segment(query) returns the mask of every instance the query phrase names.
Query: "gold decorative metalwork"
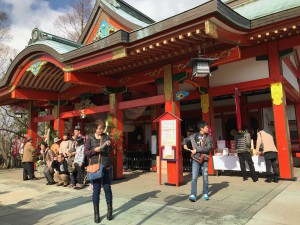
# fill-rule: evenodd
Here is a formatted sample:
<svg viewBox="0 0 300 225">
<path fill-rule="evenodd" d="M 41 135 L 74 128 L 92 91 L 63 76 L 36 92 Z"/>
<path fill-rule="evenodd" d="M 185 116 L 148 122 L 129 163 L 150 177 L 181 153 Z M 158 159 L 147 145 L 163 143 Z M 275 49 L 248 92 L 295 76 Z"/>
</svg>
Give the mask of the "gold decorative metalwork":
<svg viewBox="0 0 300 225">
<path fill-rule="evenodd" d="M 116 95 L 114 94 L 110 94 L 109 96 L 109 100 L 110 112 L 114 114 L 115 114 L 116 100 Z"/>
<path fill-rule="evenodd" d="M 172 66 L 170 65 L 166 65 L 168 66 L 164 66 L 164 89 L 165 99 L 166 101 L 170 101 L 172 98 L 173 91 L 173 87 L 172 70 Z"/>
<path fill-rule="evenodd" d="M 28 68 L 27 67 L 26 71 L 31 71 L 34 76 L 38 76 L 39 75 L 42 68 L 47 62 L 48 61 L 40 61 L 38 62 L 37 62 L 33 64 Z"/>
<path fill-rule="evenodd" d="M 121 79 L 120 78 L 119 83 L 123 85 L 124 84 L 128 83 L 129 81 L 133 79 L 132 77 L 129 77 L 125 78 Z"/>
<path fill-rule="evenodd" d="M 218 39 L 217 26 L 217 25 L 210 20 L 206 20 L 205 23 L 205 33 L 211 37 L 215 39 Z"/>
<path fill-rule="evenodd" d="M 64 72 L 69 72 L 74 70 L 73 65 L 72 64 L 68 64 L 64 66 L 63 69 Z"/>
<path fill-rule="evenodd" d="M 204 113 L 208 113 L 209 111 L 209 95 L 207 94 L 203 95 L 201 95 L 201 104 L 202 112 Z"/>
<path fill-rule="evenodd" d="M 116 59 L 122 58 L 127 56 L 126 48 L 125 47 L 121 47 L 121 48 L 113 50 L 112 52 L 113 54 L 113 58 L 112 58 L 113 60 Z"/>
<path fill-rule="evenodd" d="M 174 69 L 178 71 L 179 72 L 185 71 L 186 70 L 185 66 L 186 68 L 186 64 L 175 64 L 174 67 Z"/>
<path fill-rule="evenodd" d="M 162 73 L 163 69 L 161 67 L 161 69 L 149 72 L 145 73 L 144 76 L 145 77 L 152 77 L 156 78 Z"/>
<path fill-rule="evenodd" d="M 274 105 L 281 105 L 283 101 L 282 102 L 283 96 L 283 90 L 282 83 L 278 82 L 280 83 L 275 83 L 271 84 L 271 95 L 273 102 Z"/>
</svg>

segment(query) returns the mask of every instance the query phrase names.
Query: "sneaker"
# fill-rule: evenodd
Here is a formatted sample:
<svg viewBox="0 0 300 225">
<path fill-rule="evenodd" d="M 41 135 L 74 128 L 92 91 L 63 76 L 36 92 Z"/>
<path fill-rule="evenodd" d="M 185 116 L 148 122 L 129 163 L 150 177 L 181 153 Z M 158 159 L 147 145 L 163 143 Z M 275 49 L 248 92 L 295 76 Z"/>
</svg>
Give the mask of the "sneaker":
<svg viewBox="0 0 300 225">
<path fill-rule="evenodd" d="M 194 202 L 196 202 L 196 196 L 194 195 L 190 195 L 189 197 L 189 201 Z"/>
<path fill-rule="evenodd" d="M 202 199 L 206 201 L 210 199 L 209 198 L 207 194 L 204 194 L 202 198 Z"/>
<path fill-rule="evenodd" d="M 255 182 L 259 181 L 258 178 L 254 178 L 252 179 L 254 183 Z"/>
</svg>

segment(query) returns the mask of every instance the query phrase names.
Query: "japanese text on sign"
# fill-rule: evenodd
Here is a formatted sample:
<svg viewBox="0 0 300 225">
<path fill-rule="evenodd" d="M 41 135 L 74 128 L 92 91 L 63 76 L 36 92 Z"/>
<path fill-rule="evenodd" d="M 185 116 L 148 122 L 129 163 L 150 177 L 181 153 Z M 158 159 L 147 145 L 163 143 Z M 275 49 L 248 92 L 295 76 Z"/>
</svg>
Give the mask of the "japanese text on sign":
<svg viewBox="0 0 300 225">
<path fill-rule="evenodd" d="M 176 120 L 163 120 L 161 123 L 161 143 L 162 146 L 176 146 Z"/>
</svg>

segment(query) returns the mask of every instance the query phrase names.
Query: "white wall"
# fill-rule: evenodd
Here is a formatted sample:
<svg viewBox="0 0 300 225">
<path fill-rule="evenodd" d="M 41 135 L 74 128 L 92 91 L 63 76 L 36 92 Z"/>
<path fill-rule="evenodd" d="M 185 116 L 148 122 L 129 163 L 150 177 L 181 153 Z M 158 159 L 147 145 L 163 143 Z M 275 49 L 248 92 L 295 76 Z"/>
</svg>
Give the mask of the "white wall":
<svg viewBox="0 0 300 225">
<path fill-rule="evenodd" d="M 221 118 L 215 118 L 214 121 L 214 127 L 215 131 L 214 129 L 215 135 L 215 140 L 219 140 L 219 138 L 220 136 L 222 141 L 224 138 L 222 135 L 222 122 Z"/>
<path fill-rule="evenodd" d="M 251 59 L 247 59 L 232 63 L 219 66 L 218 70 L 213 72 L 211 77 L 209 77 L 210 88 L 211 87 L 215 87 L 242 82 L 250 81 L 269 77 L 269 73 L 268 62 L 267 60 L 261 61 L 256 61 L 256 58 L 249 58 Z"/>
<path fill-rule="evenodd" d="M 283 75 L 286 80 L 299 92 L 299 84 L 297 78 L 295 76 L 290 70 L 284 62 L 283 60 L 282 63 Z"/>
</svg>

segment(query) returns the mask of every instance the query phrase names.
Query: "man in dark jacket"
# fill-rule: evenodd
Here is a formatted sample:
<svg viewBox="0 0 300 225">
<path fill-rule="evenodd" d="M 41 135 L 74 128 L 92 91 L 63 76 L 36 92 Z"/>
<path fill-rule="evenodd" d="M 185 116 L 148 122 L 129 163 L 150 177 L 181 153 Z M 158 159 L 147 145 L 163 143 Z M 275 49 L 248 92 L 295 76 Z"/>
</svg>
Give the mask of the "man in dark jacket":
<svg viewBox="0 0 300 225">
<path fill-rule="evenodd" d="M 253 182 L 257 182 L 259 180 L 258 179 L 255 173 L 255 170 L 251 154 L 250 155 L 251 139 L 249 132 L 248 134 L 247 128 L 246 126 L 242 126 L 242 130 L 236 133 L 235 138 L 234 136 L 235 144 L 235 149 L 237 152 L 240 164 L 242 176 L 244 181 L 248 180 L 248 176 L 247 175 L 245 161 L 248 163 L 251 174 L 251 175 Z"/>
<path fill-rule="evenodd" d="M 209 154 L 213 147 L 213 142 L 212 138 L 209 134 L 208 122 L 202 121 L 198 123 L 199 132 L 193 134 L 183 141 L 183 145 L 184 149 L 189 150 L 187 144 L 187 139 L 191 141 L 193 149 L 190 149 L 191 153 L 194 154 L 194 158 L 199 159 L 203 154 L 204 158 L 203 163 L 199 163 L 199 162 L 193 159 L 192 164 L 192 173 L 191 194 L 188 199 L 194 203 L 197 199 L 197 181 L 199 174 L 199 169 L 201 168 L 203 180 L 203 185 L 202 196 L 203 200 L 209 200 L 208 193 L 208 166 Z"/>
<path fill-rule="evenodd" d="M 57 186 L 60 186 L 67 187 L 69 183 L 69 177 L 68 166 L 67 162 L 64 157 L 63 154 L 59 154 L 56 158 L 55 156 L 51 166 L 54 170 L 55 172 L 54 176 L 56 183 L 57 181 Z"/>
</svg>

